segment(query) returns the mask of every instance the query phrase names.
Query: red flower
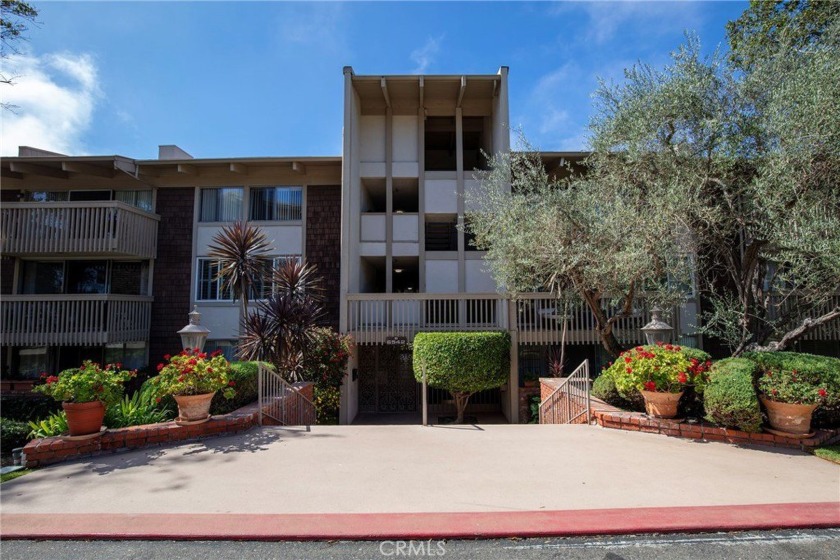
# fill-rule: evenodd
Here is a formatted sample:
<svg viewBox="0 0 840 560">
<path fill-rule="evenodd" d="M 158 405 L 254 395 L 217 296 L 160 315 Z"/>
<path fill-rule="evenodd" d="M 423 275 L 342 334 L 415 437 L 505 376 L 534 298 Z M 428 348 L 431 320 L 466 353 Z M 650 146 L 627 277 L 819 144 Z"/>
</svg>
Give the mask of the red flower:
<svg viewBox="0 0 840 560">
<path fill-rule="evenodd" d="M 648 381 L 644 384 L 645 390 L 650 391 L 655 391 L 656 389 L 656 383 L 653 381 Z"/>
<path fill-rule="evenodd" d="M 162 399 L 161 397 L 158 397 L 155 399 L 157 403 L 160 403 Z"/>
<path fill-rule="evenodd" d="M 196 347 L 197 348 L 193 348 L 195 349 L 193 350 L 195 354 L 196 354 L 200 353 L 200 349 Z"/>
<path fill-rule="evenodd" d="M 819 396 L 821 397 L 825 397 L 827 396 L 827 392 L 824 388 L 820 388 L 818 391 Z"/>
<path fill-rule="evenodd" d="M 166 354 L 162 357 L 167 361 L 171 359 L 171 355 L 170 354 Z"/>
<path fill-rule="evenodd" d="M 640 352 L 641 352 L 645 349 L 641 346 L 637 346 L 635 349 Z"/>
<path fill-rule="evenodd" d="M 228 384 L 230 387 L 234 387 L 235 386 L 235 382 L 231 380 Z"/>
<path fill-rule="evenodd" d="M 54 376 L 51 376 L 47 377 L 46 382 L 48 385 L 53 383 L 57 382 L 59 378 L 58 377 L 53 375 Z"/>
<path fill-rule="evenodd" d="M 117 369 L 122 369 L 122 363 L 120 362 L 118 362 L 115 364 Z"/>
<path fill-rule="evenodd" d="M 207 373 L 212 373 L 213 371 L 214 370 L 210 367 L 207 367 L 206 370 Z"/>
<path fill-rule="evenodd" d="M 48 376 L 47 372 L 41 372 L 40 377 L 42 379 L 48 378 L 46 377 Z"/>
<path fill-rule="evenodd" d="M 191 348 L 187 348 L 182 351 L 182 355 L 187 355 L 192 353 L 192 349 Z"/>
<path fill-rule="evenodd" d="M 776 389 L 772 389 L 772 391 L 771 391 L 773 395 L 777 395 L 778 394 L 778 390 Z"/>
<path fill-rule="evenodd" d="M 671 344 L 667 344 L 664 346 L 666 350 L 673 350 L 674 348 Z"/>
<path fill-rule="evenodd" d="M 631 367 L 627 367 L 626 369 L 626 373 L 629 374 L 633 373 L 632 372 L 632 368 Z"/>
<path fill-rule="evenodd" d="M 188 360 L 188 364 L 193 366 L 197 365 L 197 361 L 195 358 Z"/>
<path fill-rule="evenodd" d="M 682 384 L 688 383 L 687 382 L 687 376 L 685 372 L 681 372 L 678 376 L 678 381 Z"/>
<path fill-rule="evenodd" d="M 222 354 L 223 353 L 222 350 L 218 349 L 211 353 L 211 357 L 216 357 Z"/>
<path fill-rule="evenodd" d="M 159 363 L 157 366 L 157 371 L 159 371 L 159 372 L 163 369 L 164 365 L 163 363 Z"/>
<path fill-rule="evenodd" d="M 632 361 L 633 360 L 629 357 L 625 357 L 624 359 L 625 363 L 631 363 Z"/>
<path fill-rule="evenodd" d="M 676 351 L 681 351 L 681 347 L 679 346 L 675 346 L 674 349 Z"/>
</svg>

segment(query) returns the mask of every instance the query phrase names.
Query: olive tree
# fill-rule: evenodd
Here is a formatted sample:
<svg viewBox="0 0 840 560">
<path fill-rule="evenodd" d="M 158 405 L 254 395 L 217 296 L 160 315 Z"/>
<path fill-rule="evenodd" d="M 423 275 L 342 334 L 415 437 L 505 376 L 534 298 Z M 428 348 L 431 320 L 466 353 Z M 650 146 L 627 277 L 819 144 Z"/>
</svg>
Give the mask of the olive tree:
<svg viewBox="0 0 840 560">
<path fill-rule="evenodd" d="M 465 410 L 471 395 L 480 391 L 500 387 L 509 379 L 509 366 L 510 336 L 505 332 L 425 332 L 416 334 L 413 345 L 413 365 L 415 377 L 421 383 L 425 374 L 429 386 L 449 390 L 455 401 L 457 412 L 456 423 L 463 423 Z"/>
</svg>

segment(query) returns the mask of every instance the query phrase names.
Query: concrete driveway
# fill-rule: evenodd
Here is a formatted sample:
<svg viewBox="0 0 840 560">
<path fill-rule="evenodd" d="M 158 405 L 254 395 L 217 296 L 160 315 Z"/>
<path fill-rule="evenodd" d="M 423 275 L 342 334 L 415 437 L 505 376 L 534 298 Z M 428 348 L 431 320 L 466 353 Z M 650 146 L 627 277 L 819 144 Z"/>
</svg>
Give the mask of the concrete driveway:
<svg viewBox="0 0 840 560">
<path fill-rule="evenodd" d="M 590 426 L 481 425 L 477 426 L 317 426 L 307 429 L 259 428 L 243 434 L 172 446 L 107 455 L 45 468 L 0 486 L 0 510 L 4 514 L 37 513 L 291 513 L 498 512 L 641 507 L 733 505 L 840 501 L 840 467 L 801 452 L 760 448 L 742 448 L 720 443 L 700 443 L 650 434 L 619 431 Z"/>
</svg>

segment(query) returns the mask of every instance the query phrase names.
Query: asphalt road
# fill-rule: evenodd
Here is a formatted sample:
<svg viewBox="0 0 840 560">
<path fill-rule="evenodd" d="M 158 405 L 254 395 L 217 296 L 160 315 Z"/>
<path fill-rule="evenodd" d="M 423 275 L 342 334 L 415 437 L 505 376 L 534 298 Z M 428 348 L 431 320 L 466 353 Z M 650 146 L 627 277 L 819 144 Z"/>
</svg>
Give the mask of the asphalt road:
<svg viewBox="0 0 840 560">
<path fill-rule="evenodd" d="M 0 556 L 5 560 L 28 560 L 37 559 L 60 560 L 204 560 L 222 559 L 245 560 L 296 559 L 354 560 L 394 558 L 429 558 L 494 560 L 559 558 L 573 560 L 665 560 L 680 559 L 714 560 L 727 559 L 750 560 L 830 560 L 840 557 L 840 529 L 809 530 L 703 534 L 649 535 L 589 538 L 462 541 L 417 541 L 401 544 L 393 541 L 371 542 L 235 542 L 100 541 L 86 542 L 62 541 L 0 541 Z"/>
</svg>

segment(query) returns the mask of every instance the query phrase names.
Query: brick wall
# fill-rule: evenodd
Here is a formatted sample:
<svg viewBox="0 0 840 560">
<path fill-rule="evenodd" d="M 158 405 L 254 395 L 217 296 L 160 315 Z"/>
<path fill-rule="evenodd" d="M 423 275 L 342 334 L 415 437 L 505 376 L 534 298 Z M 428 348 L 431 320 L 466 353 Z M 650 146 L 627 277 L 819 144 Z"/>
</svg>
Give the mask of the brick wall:
<svg viewBox="0 0 840 560">
<path fill-rule="evenodd" d="M 340 186 L 308 186 L 307 191 L 306 254 L 308 262 L 315 265 L 323 279 L 323 284 L 325 291 L 325 300 L 326 316 L 323 323 L 337 329 L 339 320 L 340 290 L 341 191 Z"/>
<path fill-rule="evenodd" d="M 153 287 L 154 301 L 152 305 L 149 360 L 151 365 L 157 364 L 165 353 L 176 353 L 181 350 L 180 337 L 175 333 L 185 326 L 188 320 L 190 298 L 194 193 L 194 188 L 158 189 L 156 213 L 161 216 L 158 231 L 158 250 L 154 268 Z"/>
</svg>

